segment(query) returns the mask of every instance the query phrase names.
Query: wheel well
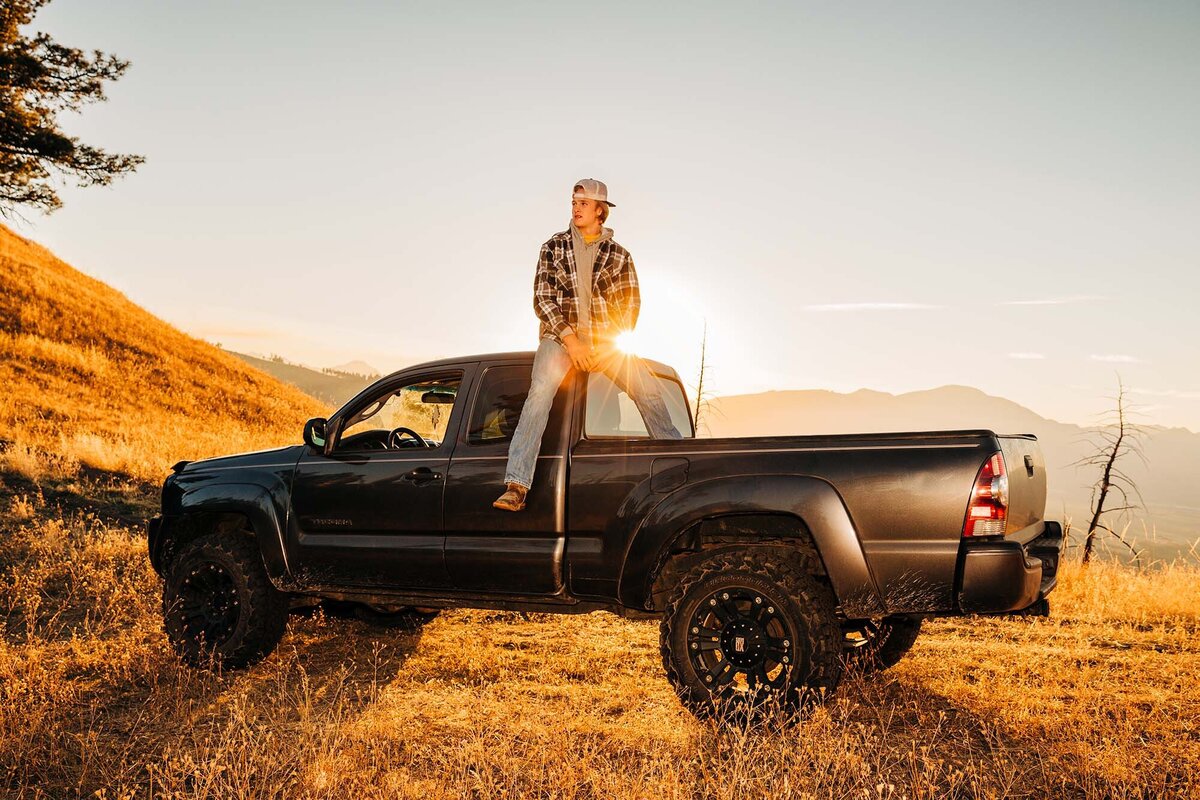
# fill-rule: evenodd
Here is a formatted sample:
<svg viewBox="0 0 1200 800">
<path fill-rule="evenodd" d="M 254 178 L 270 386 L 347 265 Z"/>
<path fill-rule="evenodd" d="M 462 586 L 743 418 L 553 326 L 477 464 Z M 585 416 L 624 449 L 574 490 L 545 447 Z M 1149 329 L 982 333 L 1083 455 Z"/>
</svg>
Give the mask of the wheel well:
<svg viewBox="0 0 1200 800">
<path fill-rule="evenodd" d="M 779 547 L 782 558 L 794 559 L 802 563 L 806 572 L 828 582 L 828 575 L 810 530 L 801 518 L 788 514 L 759 513 L 755 514 L 736 514 L 704 519 L 685 528 L 660 554 L 651 586 L 650 601 L 654 610 L 663 610 L 668 594 L 681 575 L 687 572 L 695 562 L 707 557 L 714 551 L 737 548 L 748 545 Z"/>
<path fill-rule="evenodd" d="M 255 537 L 253 526 L 248 516 L 242 513 L 233 512 L 193 511 L 186 512 L 175 520 L 171 526 L 169 534 L 163 541 L 161 557 L 161 571 L 164 575 L 168 570 L 177 553 L 188 543 L 210 533 L 241 533 L 251 538 Z"/>
</svg>

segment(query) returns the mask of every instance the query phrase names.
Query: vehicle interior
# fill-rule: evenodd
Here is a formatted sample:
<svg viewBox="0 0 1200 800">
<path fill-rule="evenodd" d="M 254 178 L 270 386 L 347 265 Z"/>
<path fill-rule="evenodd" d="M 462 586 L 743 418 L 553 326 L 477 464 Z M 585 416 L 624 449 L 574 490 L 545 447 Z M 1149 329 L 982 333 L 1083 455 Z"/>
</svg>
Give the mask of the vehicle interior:
<svg viewBox="0 0 1200 800">
<path fill-rule="evenodd" d="M 413 448 L 433 449 L 442 445 L 461 381 L 458 377 L 417 382 L 401 387 L 371 400 L 347 418 L 340 437 L 333 447 L 336 452 L 372 450 L 403 450 Z"/>
</svg>

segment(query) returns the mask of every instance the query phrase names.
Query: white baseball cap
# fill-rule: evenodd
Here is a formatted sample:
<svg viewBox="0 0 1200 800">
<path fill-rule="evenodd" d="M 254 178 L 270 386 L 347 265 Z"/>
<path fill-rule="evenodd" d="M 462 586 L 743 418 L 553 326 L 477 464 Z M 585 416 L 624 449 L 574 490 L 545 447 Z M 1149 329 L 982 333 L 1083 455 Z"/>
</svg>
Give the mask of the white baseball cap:
<svg viewBox="0 0 1200 800">
<path fill-rule="evenodd" d="M 573 188 L 573 199 L 589 199 L 605 203 L 610 207 L 615 207 L 615 204 L 610 202 L 607 197 L 607 188 L 605 184 L 598 180 L 589 178 L 577 180 Z"/>
</svg>

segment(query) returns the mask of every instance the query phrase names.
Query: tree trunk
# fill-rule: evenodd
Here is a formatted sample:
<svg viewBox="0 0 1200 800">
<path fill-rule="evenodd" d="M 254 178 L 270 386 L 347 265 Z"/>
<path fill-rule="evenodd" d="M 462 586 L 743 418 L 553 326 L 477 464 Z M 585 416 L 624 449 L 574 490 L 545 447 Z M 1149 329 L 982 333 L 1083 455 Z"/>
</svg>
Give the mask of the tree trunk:
<svg viewBox="0 0 1200 800">
<path fill-rule="evenodd" d="M 1099 497 L 1086 536 L 1082 564 L 1087 565 L 1090 561 L 1100 517 L 1103 512 L 1104 505 L 1111 483 L 1111 472 L 1124 436 L 1124 415 L 1119 402 L 1118 408 L 1119 414 L 1119 422 L 1118 435 L 1105 466 L 1101 482 Z"/>
</svg>

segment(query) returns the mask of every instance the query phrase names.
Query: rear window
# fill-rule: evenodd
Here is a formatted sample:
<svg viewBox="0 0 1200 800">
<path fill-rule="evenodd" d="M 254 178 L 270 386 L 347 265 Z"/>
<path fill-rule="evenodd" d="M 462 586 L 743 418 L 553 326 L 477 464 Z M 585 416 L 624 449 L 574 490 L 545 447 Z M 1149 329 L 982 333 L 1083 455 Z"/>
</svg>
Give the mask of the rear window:
<svg viewBox="0 0 1200 800">
<path fill-rule="evenodd" d="M 615 437 L 626 438 L 650 438 L 646 425 L 633 399 L 602 372 L 592 372 L 588 378 L 587 398 L 585 420 L 585 435 L 591 438 Z M 687 401 L 681 385 L 671 377 L 655 374 L 655 378 L 676 429 L 686 438 L 694 437 Z"/>
</svg>

